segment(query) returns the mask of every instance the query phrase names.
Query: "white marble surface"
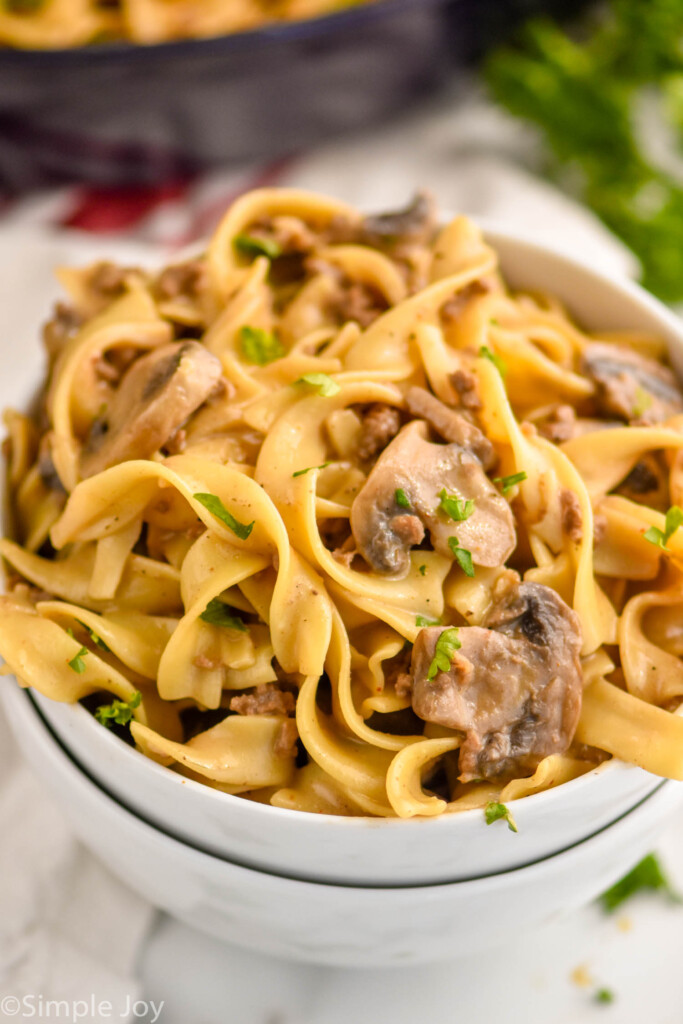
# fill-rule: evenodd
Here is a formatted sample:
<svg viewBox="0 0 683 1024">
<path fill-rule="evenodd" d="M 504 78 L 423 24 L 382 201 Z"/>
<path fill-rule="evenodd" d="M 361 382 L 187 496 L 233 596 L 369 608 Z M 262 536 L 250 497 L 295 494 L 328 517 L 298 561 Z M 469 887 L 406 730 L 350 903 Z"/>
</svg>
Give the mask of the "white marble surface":
<svg viewBox="0 0 683 1024">
<path fill-rule="evenodd" d="M 683 971 L 680 964 L 683 945 L 683 905 L 670 904 L 658 894 L 637 896 L 613 915 L 606 915 L 595 904 L 519 939 L 514 948 L 464 957 L 450 963 L 426 967 L 366 971 L 318 968 L 290 964 L 217 943 L 165 917 L 161 917 L 145 950 L 141 966 L 144 998 L 165 1002 L 159 1024 L 350 1024 L 454 1024 L 458 1021 L 481 1024 L 680 1024 L 683 1017 Z M 683 893 L 683 816 L 680 812 L 659 845 L 663 862 L 677 889 Z M 593 997 L 599 987 L 608 987 L 616 997 L 611 1005 L 598 1004 Z M 576 972 L 590 984 L 580 986 L 571 976 Z"/>
</svg>

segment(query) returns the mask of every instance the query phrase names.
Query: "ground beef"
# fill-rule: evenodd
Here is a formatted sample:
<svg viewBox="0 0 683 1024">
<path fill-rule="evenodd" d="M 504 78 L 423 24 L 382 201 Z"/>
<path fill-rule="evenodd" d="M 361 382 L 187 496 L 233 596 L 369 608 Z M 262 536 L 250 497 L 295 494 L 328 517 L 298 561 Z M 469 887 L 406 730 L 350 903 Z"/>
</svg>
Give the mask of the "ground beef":
<svg viewBox="0 0 683 1024">
<path fill-rule="evenodd" d="M 43 328 L 43 340 L 49 357 L 51 361 L 57 357 L 68 340 L 75 334 L 82 324 L 83 320 L 74 308 L 62 302 L 56 302 L 53 315 Z"/>
<path fill-rule="evenodd" d="M 450 375 L 449 380 L 458 395 L 460 405 L 464 408 L 471 411 L 479 411 L 482 407 L 482 402 L 479 396 L 477 382 L 475 376 L 471 373 L 463 369 L 459 369 Z"/>
<path fill-rule="evenodd" d="M 298 751 L 297 744 L 299 736 L 296 720 L 289 718 L 283 722 L 274 746 L 274 753 L 278 756 L 289 758 L 295 757 Z"/>
<path fill-rule="evenodd" d="M 379 317 L 387 309 L 387 305 L 383 298 L 377 290 L 361 282 L 342 279 L 338 284 L 336 293 L 328 303 L 328 312 L 342 324 L 351 321 L 358 323 L 361 328 L 365 329 Z"/>
<path fill-rule="evenodd" d="M 441 309 L 441 314 L 444 319 L 448 321 L 457 321 L 460 317 L 469 303 L 472 299 L 486 294 L 491 290 L 491 285 L 484 279 L 480 279 L 472 282 L 461 289 L 451 298 L 446 301 Z"/>
<path fill-rule="evenodd" d="M 582 539 L 583 533 L 583 522 L 580 504 L 577 495 L 565 487 L 560 493 L 560 503 L 562 518 L 562 527 L 565 534 L 570 537 L 573 541 L 578 542 Z"/>
<path fill-rule="evenodd" d="M 230 710 L 240 715 L 276 714 L 287 715 L 293 712 L 295 708 L 295 698 L 293 694 L 271 684 L 260 684 L 251 692 L 236 696 L 230 699 Z"/>
<path fill-rule="evenodd" d="M 571 405 L 559 405 L 538 428 L 540 434 L 547 439 L 558 444 L 573 438 L 577 434 L 576 421 L 576 413 Z"/>
<path fill-rule="evenodd" d="M 384 449 L 398 432 L 401 425 L 401 418 L 398 410 L 391 406 L 383 403 L 374 403 L 363 416 L 362 431 L 358 446 L 358 456 L 362 461 L 371 459 Z"/>
</svg>

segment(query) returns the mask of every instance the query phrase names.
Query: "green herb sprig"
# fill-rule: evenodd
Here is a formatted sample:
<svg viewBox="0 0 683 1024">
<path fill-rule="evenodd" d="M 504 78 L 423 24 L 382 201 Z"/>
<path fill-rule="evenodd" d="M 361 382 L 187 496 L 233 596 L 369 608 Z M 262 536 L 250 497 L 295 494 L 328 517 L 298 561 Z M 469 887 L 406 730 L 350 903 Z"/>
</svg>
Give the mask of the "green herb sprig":
<svg viewBox="0 0 683 1024">
<path fill-rule="evenodd" d="M 457 537 L 452 536 L 448 538 L 448 545 L 456 561 L 464 573 L 469 577 L 474 577 L 475 573 L 472 556 L 470 551 L 460 546 Z"/>
<path fill-rule="evenodd" d="M 488 826 L 499 820 L 506 820 L 510 831 L 517 833 L 518 829 L 517 825 L 510 811 L 506 805 L 502 803 L 493 801 L 486 804 L 485 809 L 485 821 Z"/>
<path fill-rule="evenodd" d="M 645 540 L 663 549 L 667 547 L 668 542 L 671 537 L 683 523 L 683 510 L 678 506 L 672 506 L 667 512 L 665 518 L 665 531 L 653 526 L 647 529 L 643 535 Z"/>
<path fill-rule="evenodd" d="M 646 891 L 660 892 L 670 901 L 676 903 L 683 902 L 680 895 L 674 890 L 655 855 L 649 854 L 635 866 L 632 870 L 600 896 L 599 901 L 603 909 L 608 913 L 612 913 L 626 901 L 639 892 Z"/>
<path fill-rule="evenodd" d="M 451 627 L 444 630 L 437 639 L 434 656 L 430 664 L 427 674 L 427 678 L 430 682 L 440 672 L 449 672 L 455 652 L 460 649 L 462 645 L 459 636 L 459 632 L 457 627 Z"/>
<path fill-rule="evenodd" d="M 95 711 L 95 717 L 99 723 L 106 727 L 110 727 L 114 724 L 123 726 L 129 724 L 133 716 L 133 712 L 141 704 L 141 693 L 137 690 L 127 702 L 116 699 L 110 704 L 99 706 Z"/>
<path fill-rule="evenodd" d="M 239 616 L 235 615 L 227 605 L 218 598 L 213 598 L 207 605 L 204 611 L 200 614 L 199 618 L 207 623 L 243 632 L 248 632 L 247 627 Z"/>
<path fill-rule="evenodd" d="M 451 518 L 454 521 L 465 521 L 472 515 L 475 509 L 475 503 L 473 499 L 464 499 L 455 495 L 449 495 L 444 487 L 439 493 L 440 502 L 438 508 Z"/>
<path fill-rule="evenodd" d="M 266 330 L 245 325 L 240 329 L 239 336 L 240 350 L 245 359 L 256 365 L 264 366 L 284 356 L 285 348 L 275 334 Z"/>
<path fill-rule="evenodd" d="M 211 493 L 198 492 L 193 494 L 194 499 L 198 501 L 210 512 L 219 519 L 234 533 L 242 540 L 246 540 L 250 535 L 255 524 L 255 520 L 248 524 L 244 524 L 238 520 L 227 510 L 222 501 L 218 496 Z"/>
</svg>

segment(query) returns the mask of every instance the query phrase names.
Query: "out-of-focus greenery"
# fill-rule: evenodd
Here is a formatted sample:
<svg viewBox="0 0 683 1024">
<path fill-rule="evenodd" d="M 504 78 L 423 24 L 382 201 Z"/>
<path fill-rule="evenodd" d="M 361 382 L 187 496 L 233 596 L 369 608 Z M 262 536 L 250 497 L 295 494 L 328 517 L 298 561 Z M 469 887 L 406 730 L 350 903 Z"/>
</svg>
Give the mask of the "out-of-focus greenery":
<svg viewBox="0 0 683 1024">
<path fill-rule="evenodd" d="M 651 145 L 643 146 L 643 116 L 650 119 L 654 110 L 666 146 L 683 161 L 683 0 L 614 0 L 596 10 L 570 35 L 551 21 L 535 19 L 527 23 L 516 45 L 497 50 L 489 58 L 484 71 L 495 98 L 515 115 L 537 125 L 547 143 L 551 172 L 576 192 L 641 259 L 644 285 L 668 301 L 683 301 L 683 181 L 665 160 L 653 161 Z"/>
</svg>

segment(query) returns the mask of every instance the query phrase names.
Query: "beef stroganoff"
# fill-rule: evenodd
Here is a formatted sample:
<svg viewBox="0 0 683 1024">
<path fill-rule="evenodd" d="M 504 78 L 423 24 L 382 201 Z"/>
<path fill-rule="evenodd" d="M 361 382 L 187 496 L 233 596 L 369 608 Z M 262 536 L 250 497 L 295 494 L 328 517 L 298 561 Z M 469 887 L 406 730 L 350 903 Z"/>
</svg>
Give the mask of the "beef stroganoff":
<svg viewBox="0 0 683 1024">
<path fill-rule="evenodd" d="M 612 755 L 664 776 L 683 779 L 683 720 L 675 713 L 683 693 L 683 395 L 659 339 L 628 331 L 591 336 L 575 325 L 552 295 L 511 294 L 479 229 L 463 216 L 443 226 L 426 195 L 400 212 L 369 217 L 319 194 L 278 189 L 249 192 L 229 209 L 204 254 L 156 273 L 108 264 L 59 272 L 67 296 L 44 330 L 49 370 L 34 410 L 5 412 L 11 529 L 0 550 L 9 568 L 0 621 L 0 649 L 8 672 L 55 701 L 81 702 L 151 758 L 196 781 L 275 806 L 319 813 L 408 817 L 438 815 L 520 797 L 572 780 Z"/>
<path fill-rule="evenodd" d="M 158 44 L 177 40 L 213 37 L 254 30 L 273 24 L 322 17 L 373 0 L 226 0 L 106 0 L 4 0 L 0 6 L 0 44 L 22 49 L 58 49 L 125 41 L 142 45 Z"/>
</svg>

